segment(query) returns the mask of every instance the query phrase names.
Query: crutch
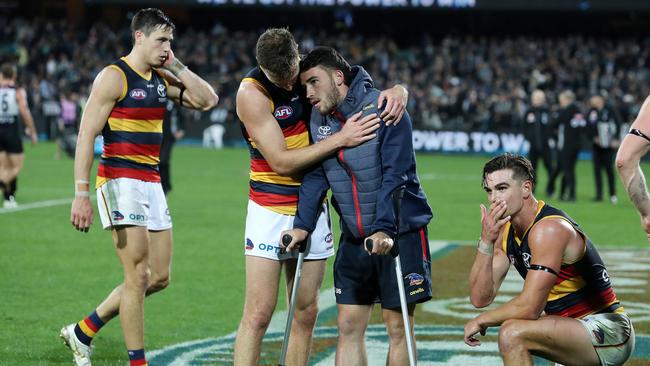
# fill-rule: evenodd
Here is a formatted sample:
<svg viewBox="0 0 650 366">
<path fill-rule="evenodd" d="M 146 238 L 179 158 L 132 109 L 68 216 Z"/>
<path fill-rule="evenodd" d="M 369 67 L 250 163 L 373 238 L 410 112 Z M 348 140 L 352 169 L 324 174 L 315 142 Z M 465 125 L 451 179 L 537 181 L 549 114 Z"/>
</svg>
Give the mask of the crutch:
<svg viewBox="0 0 650 366">
<path fill-rule="evenodd" d="M 293 316 L 295 308 L 297 293 L 301 278 L 302 272 L 302 267 L 306 253 L 305 254 L 307 246 L 305 241 L 299 244 L 299 254 L 296 267 L 291 295 L 290 304 L 288 311 L 283 342 L 280 357 L 279 366 L 284 366 L 285 364 L 288 343 L 292 325 Z M 291 235 L 285 234 L 282 238 L 282 242 L 285 247 L 291 243 L 292 239 Z"/>
<path fill-rule="evenodd" d="M 397 234 L 390 252 L 391 255 L 394 259 L 395 270 L 400 301 L 400 305 L 403 319 L 410 366 L 416 366 L 413 345 L 413 341 L 411 336 L 408 309 L 405 290 L 403 282 L 403 277 L 399 253 L 398 239 L 399 235 L 400 207 L 404 191 L 404 187 L 400 187 L 393 192 L 392 196 L 393 204 L 396 220 Z M 365 241 L 365 245 L 368 251 L 372 251 L 373 245 L 372 239 L 368 238 Z"/>
</svg>

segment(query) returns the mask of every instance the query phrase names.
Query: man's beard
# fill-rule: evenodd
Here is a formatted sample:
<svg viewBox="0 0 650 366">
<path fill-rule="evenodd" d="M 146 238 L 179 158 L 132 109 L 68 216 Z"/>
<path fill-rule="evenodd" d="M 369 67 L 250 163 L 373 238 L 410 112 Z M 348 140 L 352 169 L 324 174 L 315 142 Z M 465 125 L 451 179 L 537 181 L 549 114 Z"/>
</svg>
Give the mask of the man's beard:
<svg viewBox="0 0 650 366">
<path fill-rule="evenodd" d="M 336 86 L 332 77 L 330 77 L 330 83 L 331 91 L 326 95 L 327 111 L 326 110 L 324 114 L 328 114 L 332 112 L 337 105 L 339 104 L 340 98 L 340 93 Z"/>
</svg>

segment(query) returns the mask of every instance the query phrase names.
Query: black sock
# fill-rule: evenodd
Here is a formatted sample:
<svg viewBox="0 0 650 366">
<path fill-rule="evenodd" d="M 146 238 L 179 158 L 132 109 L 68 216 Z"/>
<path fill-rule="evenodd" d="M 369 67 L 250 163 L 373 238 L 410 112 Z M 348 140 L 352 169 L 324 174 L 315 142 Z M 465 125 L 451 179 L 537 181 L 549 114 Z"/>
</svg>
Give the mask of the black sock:
<svg viewBox="0 0 650 366">
<path fill-rule="evenodd" d="M 17 188 L 17 177 L 13 179 L 9 185 L 9 189 L 10 193 L 11 196 L 15 196 L 15 195 Z"/>
</svg>

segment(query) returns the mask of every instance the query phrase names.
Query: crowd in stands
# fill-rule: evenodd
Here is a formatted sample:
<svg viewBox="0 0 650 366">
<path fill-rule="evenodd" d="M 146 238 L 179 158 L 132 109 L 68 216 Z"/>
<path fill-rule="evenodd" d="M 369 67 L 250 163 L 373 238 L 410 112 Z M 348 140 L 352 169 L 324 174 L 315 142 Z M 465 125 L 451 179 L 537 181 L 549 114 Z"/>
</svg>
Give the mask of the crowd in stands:
<svg viewBox="0 0 650 366">
<path fill-rule="evenodd" d="M 364 66 L 373 77 L 377 87 L 384 88 L 399 83 L 406 85 L 410 93 L 409 108 L 416 128 L 446 130 L 506 130 L 519 127 L 524 112 L 530 104 L 530 94 L 535 89 L 544 89 L 551 106 L 557 105 L 557 95 L 564 89 L 574 90 L 578 101 L 586 103 L 591 94 L 605 94 L 607 101 L 618 109 L 625 123 L 633 119 L 645 97 L 650 94 L 650 76 L 647 65 L 650 49 L 650 39 L 623 38 L 607 39 L 576 35 L 546 38 L 533 36 L 501 37 L 449 36 L 436 40 L 423 33 L 416 41 L 406 42 L 379 35 L 369 36 L 353 32 L 329 32 L 319 29 L 291 28 L 304 53 L 316 45 L 329 45 L 338 49 L 351 63 Z M 88 28 L 75 27 L 62 19 L 29 19 L 9 18 L 0 38 L 0 54 L 3 60 L 16 60 L 19 66 L 21 84 L 27 87 L 32 108 L 37 117 L 49 115 L 63 97 L 83 104 L 95 76 L 101 68 L 129 51 L 131 46 L 131 34 L 127 27 L 114 29 L 103 23 L 96 23 Z M 221 101 L 212 118 L 198 114 L 189 116 L 198 119 L 205 118 L 207 124 L 222 122 L 238 129 L 234 98 L 240 81 L 245 73 L 256 64 L 254 52 L 258 31 L 229 30 L 218 24 L 204 31 L 181 26 L 172 47 L 177 56 L 215 87 Z"/>
</svg>

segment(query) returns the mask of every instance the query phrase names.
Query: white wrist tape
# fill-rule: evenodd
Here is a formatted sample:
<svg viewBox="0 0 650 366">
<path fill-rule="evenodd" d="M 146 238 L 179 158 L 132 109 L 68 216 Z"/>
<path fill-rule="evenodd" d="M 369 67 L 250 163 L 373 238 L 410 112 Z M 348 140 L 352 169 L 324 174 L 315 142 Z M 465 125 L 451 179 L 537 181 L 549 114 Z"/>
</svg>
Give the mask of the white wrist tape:
<svg viewBox="0 0 650 366">
<path fill-rule="evenodd" d="M 486 243 L 479 239 L 477 248 L 479 252 L 488 256 L 493 256 L 494 254 L 494 244 L 490 244 Z"/>
</svg>

